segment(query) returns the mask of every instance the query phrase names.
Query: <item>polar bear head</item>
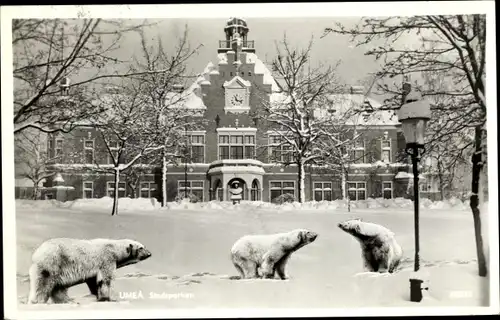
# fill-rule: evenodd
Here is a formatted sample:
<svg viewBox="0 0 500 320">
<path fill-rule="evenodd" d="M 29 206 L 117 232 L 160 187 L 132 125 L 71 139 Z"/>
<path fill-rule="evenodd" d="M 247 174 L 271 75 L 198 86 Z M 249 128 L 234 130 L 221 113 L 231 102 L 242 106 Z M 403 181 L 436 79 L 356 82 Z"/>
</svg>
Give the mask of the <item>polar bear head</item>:
<svg viewBox="0 0 500 320">
<path fill-rule="evenodd" d="M 124 246 L 125 252 L 126 253 L 123 259 L 119 260 L 117 264 L 118 267 L 122 267 L 127 265 L 134 264 L 147 259 L 152 256 L 151 252 L 147 249 L 146 249 L 144 245 L 137 241 L 128 239 L 124 239 L 122 242 Z"/>
<path fill-rule="evenodd" d="M 291 232 L 292 236 L 297 238 L 297 244 L 301 246 L 308 244 L 315 241 L 318 236 L 318 234 L 309 230 L 305 229 L 296 229 Z"/>
<path fill-rule="evenodd" d="M 338 226 L 339 228 L 348 233 L 359 239 L 367 239 L 375 237 L 384 238 L 391 237 L 395 234 L 390 230 L 383 226 L 378 224 L 369 222 L 365 222 L 360 219 L 352 219 L 339 223 Z"/>
<path fill-rule="evenodd" d="M 361 226 L 363 222 L 360 218 L 354 218 L 356 219 L 352 219 L 338 223 L 338 227 L 344 231 L 350 234 L 355 236 L 360 234 L 361 232 L 362 227 Z"/>
</svg>

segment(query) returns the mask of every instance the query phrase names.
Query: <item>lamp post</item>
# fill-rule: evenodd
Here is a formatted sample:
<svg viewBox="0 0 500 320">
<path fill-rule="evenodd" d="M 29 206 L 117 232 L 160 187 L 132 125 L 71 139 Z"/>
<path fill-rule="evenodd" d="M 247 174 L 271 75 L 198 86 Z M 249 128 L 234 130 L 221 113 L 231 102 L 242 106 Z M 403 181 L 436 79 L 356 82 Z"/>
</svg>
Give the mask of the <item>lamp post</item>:
<svg viewBox="0 0 500 320">
<path fill-rule="evenodd" d="M 422 155 L 425 151 L 424 138 L 427 123 L 430 119 L 431 113 L 430 108 L 430 104 L 422 98 L 420 94 L 412 89 L 410 83 L 405 83 L 403 86 L 405 96 L 401 107 L 398 112 L 398 116 L 399 120 L 402 124 L 403 133 L 406 141 L 406 153 L 411 156 L 413 170 L 414 186 L 414 220 L 415 242 L 415 256 L 414 267 L 415 275 L 410 278 L 410 300 L 413 302 L 420 302 L 422 299 L 422 285 L 423 281 L 417 274 L 420 268 L 419 245 L 419 205 L 418 164 Z"/>
<path fill-rule="evenodd" d="M 185 127 L 185 140 L 186 138 L 185 145 L 185 153 L 184 162 L 185 168 L 184 182 L 184 199 L 188 198 L 187 190 L 188 191 L 187 183 L 188 177 L 187 179 L 188 171 L 188 167 L 187 163 L 188 159 L 188 151 L 189 153 L 188 144 L 188 140 L 189 138 L 187 132 L 187 127 Z"/>
</svg>

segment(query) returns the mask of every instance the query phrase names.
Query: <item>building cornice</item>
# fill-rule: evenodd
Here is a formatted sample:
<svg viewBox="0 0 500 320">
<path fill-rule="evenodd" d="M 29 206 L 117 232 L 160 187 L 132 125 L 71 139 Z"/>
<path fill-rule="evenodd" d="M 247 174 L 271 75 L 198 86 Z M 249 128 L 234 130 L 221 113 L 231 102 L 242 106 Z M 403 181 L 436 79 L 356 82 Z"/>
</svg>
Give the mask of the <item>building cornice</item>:
<svg viewBox="0 0 500 320">
<path fill-rule="evenodd" d="M 222 128 L 218 128 L 215 130 L 219 133 L 226 132 L 257 132 L 257 128 L 247 127 L 220 127 Z"/>
</svg>

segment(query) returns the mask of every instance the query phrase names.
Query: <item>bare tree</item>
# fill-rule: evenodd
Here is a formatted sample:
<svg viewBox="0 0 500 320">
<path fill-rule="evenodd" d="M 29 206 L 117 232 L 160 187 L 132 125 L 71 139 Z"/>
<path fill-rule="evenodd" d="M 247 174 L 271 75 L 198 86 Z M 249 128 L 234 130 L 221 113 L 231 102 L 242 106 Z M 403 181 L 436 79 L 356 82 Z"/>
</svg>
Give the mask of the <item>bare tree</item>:
<svg viewBox="0 0 500 320">
<path fill-rule="evenodd" d="M 141 70 L 152 71 L 140 75 L 139 81 L 143 84 L 143 92 L 148 97 L 148 101 L 158 110 L 167 110 L 169 115 L 163 119 L 164 126 L 167 130 L 161 136 L 162 149 L 161 153 L 162 161 L 162 206 L 166 206 L 167 198 L 167 165 L 173 162 L 180 157 L 180 147 L 184 147 L 185 139 L 181 139 L 187 130 L 198 128 L 204 124 L 205 120 L 201 118 L 198 110 L 186 109 L 184 103 L 197 93 L 184 89 L 186 85 L 185 81 L 192 77 L 187 75 L 186 64 L 187 60 L 197 53 L 202 44 L 193 49 L 188 42 L 188 30 L 187 25 L 171 55 L 167 52 L 159 35 L 156 46 L 149 45 L 143 32 L 139 31 L 141 38 L 142 59 L 137 59 L 136 69 Z M 151 72 L 159 68 L 166 71 L 162 73 Z"/>
<path fill-rule="evenodd" d="M 275 146 L 285 147 L 285 151 L 272 160 L 287 165 L 296 163 L 298 171 L 299 202 L 305 202 L 305 167 L 321 157 L 317 152 L 315 144 L 318 139 L 327 133 L 326 125 L 329 121 L 328 117 L 317 118 L 314 113 L 322 105 L 328 103 L 328 96 L 339 91 L 341 87 L 335 73 L 338 62 L 336 66 L 312 66 L 310 62 L 310 55 L 313 43 L 312 38 L 306 49 L 295 49 L 287 42 L 286 35 L 281 42 L 276 44 L 277 56 L 271 63 L 274 76 L 281 79 L 281 92 L 272 94 L 270 99 L 263 99 L 258 115 L 266 121 L 277 140 Z"/>
<path fill-rule="evenodd" d="M 106 106 L 106 111 L 90 119 L 91 125 L 95 127 L 100 137 L 104 154 L 107 158 L 107 163 L 102 164 L 103 157 L 94 157 L 86 159 L 84 169 L 104 173 L 112 173 L 114 177 L 114 197 L 112 215 L 116 215 L 118 211 L 118 203 L 120 180 L 120 175 L 139 163 L 140 160 L 153 154 L 158 154 L 168 146 L 168 140 L 172 146 L 179 142 L 175 137 L 195 120 L 196 113 L 183 107 L 187 94 L 175 88 L 184 74 L 186 60 L 196 52 L 190 48 L 187 41 L 187 30 L 173 49 L 173 54 L 167 54 L 160 39 L 156 46 L 148 45 L 144 35 L 141 31 L 141 45 L 143 57 L 136 57 L 134 65 L 130 68 L 137 74 L 123 79 L 121 86 L 112 88 L 108 93 L 100 95 L 94 104 Z M 155 72 L 161 67 L 164 72 Z"/>
<path fill-rule="evenodd" d="M 165 69 L 134 70 L 128 61 L 119 60 L 114 53 L 120 46 L 121 40 L 125 34 L 142 29 L 150 24 L 144 23 L 134 23 L 124 20 L 80 19 L 14 19 L 12 24 L 13 67 L 14 87 L 14 134 L 29 128 L 36 128 L 45 132 L 54 132 L 58 131 L 69 132 L 83 120 L 103 112 L 103 108 L 92 104 L 92 90 L 99 90 L 99 82 L 152 73 L 164 73 Z M 76 79 L 73 83 L 69 82 L 70 77 Z"/>
<path fill-rule="evenodd" d="M 54 175 L 54 172 L 50 169 L 50 165 L 55 161 L 60 160 L 60 155 L 56 154 L 51 154 L 47 149 L 47 135 L 39 131 L 29 130 L 25 130 L 20 134 L 15 136 L 15 154 L 16 174 L 21 177 L 29 179 L 33 184 L 33 199 L 37 199 L 39 188 L 39 184 L 44 180 Z"/>
<path fill-rule="evenodd" d="M 326 136 L 321 145 L 322 154 L 321 165 L 329 172 L 341 177 L 341 185 L 342 199 L 347 200 L 348 211 L 350 212 L 351 204 L 351 198 L 349 194 L 348 186 L 349 174 L 351 170 L 351 164 L 356 163 L 355 146 L 356 141 L 359 140 L 359 136 L 356 132 L 352 131 L 352 135 L 349 134 L 350 129 L 340 133 Z"/>
<path fill-rule="evenodd" d="M 421 76 L 424 72 L 444 75 L 451 86 L 443 90 L 430 87 L 423 91 L 423 96 L 438 95 L 449 97 L 454 103 L 440 105 L 439 116 L 444 118 L 439 135 L 445 136 L 453 132 L 460 126 L 473 129 L 472 184 L 471 207 L 474 220 L 476 244 L 480 276 L 487 276 L 487 268 L 484 254 L 479 203 L 480 182 L 487 179 L 484 167 L 487 156 L 485 147 L 486 126 L 485 128 L 487 110 L 485 94 L 486 60 L 485 50 L 486 44 L 486 15 L 459 15 L 364 18 L 358 25 L 350 29 L 338 24 L 333 28 L 324 29 L 326 34 L 333 32 L 338 34 L 349 35 L 358 46 L 368 46 L 366 54 L 373 56 L 383 63 L 379 75 L 385 79 L 407 75 Z M 392 104 L 396 107 L 400 105 L 402 91 L 400 85 L 383 83 L 377 87 L 384 92 L 393 94 Z M 404 40 L 415 40 L 410 45 Z"/>
</svg>

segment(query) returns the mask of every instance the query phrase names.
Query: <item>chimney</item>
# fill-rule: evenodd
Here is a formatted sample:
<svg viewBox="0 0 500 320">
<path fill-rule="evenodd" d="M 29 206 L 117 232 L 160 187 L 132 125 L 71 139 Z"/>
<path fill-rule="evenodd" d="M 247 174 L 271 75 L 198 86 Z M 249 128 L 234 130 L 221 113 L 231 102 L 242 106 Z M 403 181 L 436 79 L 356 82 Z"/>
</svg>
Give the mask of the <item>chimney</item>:
<svg viewBox="0 0 500 320">
<path fill-rule="evenodd" d="M 61 89 L 61 94 L 63 95 L 67 95 L 69 90 L 70 83 L 70 79 L 67 77 L 63 77 L 60 82 L 59 84 Z"/>
<path fill-rule="evenodd" d="M 180 93 L 184 91 L 184 86 L 181 84 L 174 84 L 173 86 L 173 90 L 176 92 Z"/>
<path fill-rule="evenodd" d="M 364 94 L 364 87 L 362 86 L 351 86 L 350 91 L 351 94 Z"/>
<path fill-rule="evenodd" d="M 406 97 L 410 92 L 411 90 L 411 83 L 407 82 L 404 82 L 402 86 L 402 98 L 401 105 L 404 104 Z"/>
</svg>

